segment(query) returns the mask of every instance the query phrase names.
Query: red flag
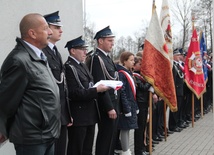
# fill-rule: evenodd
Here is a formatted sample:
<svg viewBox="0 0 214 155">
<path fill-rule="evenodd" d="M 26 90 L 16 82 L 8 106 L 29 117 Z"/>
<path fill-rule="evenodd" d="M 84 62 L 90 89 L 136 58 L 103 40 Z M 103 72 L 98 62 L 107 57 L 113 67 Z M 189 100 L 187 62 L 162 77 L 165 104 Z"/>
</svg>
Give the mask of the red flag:
<svg viewBox="0 0 214 155">
<path fill-rule="evenodd" d="M 168 56 L 168 51 L 164 36 L 158 18 L 157 14 L 155 9 L 153 9 L 153 12 L 149 27 L 147 33 L 146 38 L 144 44 L 144 49 L 142 59 L 141 73 L 144 77 L 153 87 L 158 96 L 159 96 L 164 99 L 164 100 L 168 105 L 170 107 L 171 111 L 177 111 L 177 105 L 175 89 L 172 72 L 169 55 Z"/>
<path fill-rule="evenodd" d="M 190 90 L 196 95 L 198 99 L 199 99 L 206 90 L 206 86 L 204 78 L 203 69 L 203 63 L 200 51 L 199 42 L 197 32 L 194 28 L 190 44 L 187 55 L 184 68 L 185 72 L 185 81 Z"/>
</svg>

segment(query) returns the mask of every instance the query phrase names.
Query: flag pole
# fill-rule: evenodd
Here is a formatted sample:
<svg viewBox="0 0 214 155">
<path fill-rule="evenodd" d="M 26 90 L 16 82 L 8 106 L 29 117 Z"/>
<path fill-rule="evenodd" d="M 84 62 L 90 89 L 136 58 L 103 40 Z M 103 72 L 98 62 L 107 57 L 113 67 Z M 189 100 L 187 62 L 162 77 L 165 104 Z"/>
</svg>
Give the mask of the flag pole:
<svg viewBox="0 0 214 155">
<path fill-rule="evenodd" d="M 191 21 L 192 19 L 192 33 L 194 31 L 195 27 L 194 28 L 195 17 L 195 13 L 192 9 L 191 15 L 192 17 Z"/>
<path fill-rule="evenodd" d="M 153 0 L 152 11 L 152 15 L 155 10 L 156 9 L 155 0 Z"/>
</svg>

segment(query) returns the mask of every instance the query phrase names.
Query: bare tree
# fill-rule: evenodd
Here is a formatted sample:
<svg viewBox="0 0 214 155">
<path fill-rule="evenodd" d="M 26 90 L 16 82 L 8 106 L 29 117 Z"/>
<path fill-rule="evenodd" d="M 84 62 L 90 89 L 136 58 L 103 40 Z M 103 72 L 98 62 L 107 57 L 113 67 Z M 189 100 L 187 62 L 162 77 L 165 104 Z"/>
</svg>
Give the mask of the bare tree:
<svg viewBox="0 0 214 155">
<path fill-rule="evenodd" d="M 117 40 L 115 42 L 113 54 L 114 54 L 113 57 L 114 60 L 118 59 L 121 52 L 121 51 L 125 51 L 126 49 L 126 38 L 122 36 L 123 37 L 121 37 Z"/>
<path fill-rule="evenodd" d="M 141 49 L 141 45 L 144 44 L 145 39 L 149 24 L 149 22 L 145 20 L 142 21 L 142 26 L 140 30 L 134 33 L 136 45 L 137 47 L 137 51 L 140 51 Z"/>
<path fill-rule="evenodd" d="M 207 45 L 207 49 L 210 49 L 211 52 L 213 48 L 212 39 L 213 41 L 212 34 L 212 8 L 213 10 L 212 6 L 212 2 L 214 1 L 210 0 L 201 0 L 197 3 L 198 9 L 198 13 L 197 11 L 199 24 L 200 29 L 204 32 L 205 36 L 206 43 Z"/>
<path fill-rule="evenodd" d="M 192 30 L 191 14 L 193 7 L 194 9 L 194 5 L 196 1 L 197 0 L 172 0 L 170 4 L 171 4 L 172 8 L 171 9 L 174 18 L 172 18 L 173 23 L 175 24 L 179 23 L 180 24 L 182 28 L 180 32 L 181 33 L 175 34 L 172 35 L 176 38 L 177 38 L 181 45 L 179 46 L 183 48 L 185 48 L 184 49 L 188 47 L 189 42 L 190 38 L 189 40 Z M 181 39 L 178 39 L 179 38 Z"/>
<path fill-rule="evenodd" d="M 89 46 L 90 50 L 95 48 L 96 42 L 94 39 L 95 33 L 96 33 L 94 29 L 95 25 L 92 21 L 91 23 L 88 16 L 85 12 L 84 16 L 83 21 L 84 19 L 83 23 L 84 37 L 84 38 L 86 42 Z"/>
</svg>

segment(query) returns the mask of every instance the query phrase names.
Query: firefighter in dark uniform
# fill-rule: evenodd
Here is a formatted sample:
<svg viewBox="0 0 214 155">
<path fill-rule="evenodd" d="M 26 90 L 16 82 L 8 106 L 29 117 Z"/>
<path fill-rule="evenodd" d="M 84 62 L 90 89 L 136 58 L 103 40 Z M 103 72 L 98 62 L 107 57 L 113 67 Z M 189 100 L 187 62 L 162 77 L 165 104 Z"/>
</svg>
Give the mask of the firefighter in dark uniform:
<svg viewBox="0 0 214 155">
<path fill-rule="evenodd" d="M 98 155 L 113 155 L 117 128 L 119 112 L 118 110 L 119 108 L 118 104 L 119 100 L 119 92 L 112 89 L 109 90 L 104 93 L 98 95 L 98 105 L 100 112 L 101 119 L 98 123 L 98 132 L 96 144 L 96 149 L 95 154 Z M 95 39 L 97 40 L 97 47 L 95 52 L 91 58 L 87 63 L 87 65 L 94 78 L 94 82 L 97 82 L 101 80 L 118 80 L 118 75 L 115 64 L 109 56 L 110 53 L 114 44 L 114 36 L 109 26 L 97 32 L 94 38 Z"/>
<path fill-rule="evenodd" d="M 168 126 L 169 124 L 169 130 L 176 132 L 180 132 L 182 129 L 187 127 L 187 125 L 183 123 L 182 114 L 185 105 L 184 104 L 184 99 L 183 101 L 184 93 L 183 95 L 184 78 L 184 74 L 181 68 L 180 59 L 181 54 L 178 48 L 173 51 L 173 76 L 175 85 L 177 101 L 178 111 L 176 112 L 172 112 L 170 111 Z"/>
<path fill-rule="evenodd" d="M 69 106 L 67 98 L 67 87 L 65 77 L 63 64 L 61 56 L 57 49 L 55 45 L 57 41 L 59 41 L 61 38 L 62 31 L 61 27 L 62 27 L 61 21 L 58 14 L 60 12 L 58 11 L 44 16 L 49 26 L 53 33 L 50 39 L 49 43 L 47 47 L 43 49 L 43 51 L 47 57 L 48 63 L 55 78 L 55 80 L 59 88 L 60 95 L 61 113 L 61 131 L 59 139 L 56 140 L 55 147 L 55 155 L 65 155 L 66 151 L 67 141 L 67 125 L 70 126 L 72 121 L 69 109 L 70 109 Z"/>
<path fill-rule="evenodd" d="M 85 41 L 80 37 L 74 39 L 68 42 L 65 47 L 67 47 L 69 52 L 69 57 L 65 64 L 67 84 L 68 84 L 69 99 L 70 99 L 71 114 L 74 120 L 72 127 L 68 127 L 68 148 L 67 155 L 92 155 L 92 151 L 95 131 L 95 125 L 99 119 L 99 112 L 96 100 L 98 96 L 98 93 L 101 93 L 109 89 L 108 87 L 101 84 L 96 87 L 93 87 L 94 84 L 92 75 L 90 73 L 87 67 L 83 62 L 85 61 L 87 49 L 87 45 L 85 45 Z"/>
</svg>

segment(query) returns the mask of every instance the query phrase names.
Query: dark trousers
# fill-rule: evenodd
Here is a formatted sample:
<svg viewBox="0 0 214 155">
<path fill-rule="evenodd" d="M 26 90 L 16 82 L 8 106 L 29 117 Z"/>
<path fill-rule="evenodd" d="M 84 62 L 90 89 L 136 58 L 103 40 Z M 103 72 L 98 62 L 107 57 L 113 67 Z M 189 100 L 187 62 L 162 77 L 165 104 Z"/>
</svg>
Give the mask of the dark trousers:
<svg viewBox="0 0 214 155">
<path fill-rule="evenodd" d="M 177 103 L 178 109 L 177 114 L 178 112 L 177 117 L 177 125 L 179 126 L 183 121 L 183 113 L 185 105 L 184 103 L 183 96 L 177 96 Z"/>
<path fill-rule="evenodd" d="M 88 126 L 72 126 L 68 128 L 68 144 L 67 155 L 92 155 L 92 151 L 94 138 L 95 130 L 95 125 L 92 125 Z"/>
<path fill-rule="evenodd" d="M 194 105 L 195 111 L 195 115 L 201 113 L 200 99 L 197 98 L 195 94 L 194 96 Z"/>
<path fill-rule="evenodd" d="M 145 147 L 144 141 L 145 137 L 144 134 L 146 127 L 147 123 L 148 107 L 144 108 L 145 109 L 140 109 L 140 105 L 139 107 L 138 122 L 138 129 L 135 129 L 134 134 L 134 149 L 135 155 L 142 155 L 142 152 L 146 150 L 146 145 Z M 144 103 L 147 104 L 149 103 Z"/>
<path fill-rule="evenodd" d="M 153 138 L 157 136 L 157 131 L 158 123 L 157 125 L 158 121 L 158 110 L 156 104 L 153 103 L 152 112 L 152 136 Z"/>
<path fill-rule="evenodd" d="M 192 93 L 189 89 L 190 88 L 186 88 L 189 90 L 187 90 L 185 94 L 185 98 L 184 103 L 186 106 L 184 113 L 185 117 L 184 119 L 189 120 L 190 120 L 191 116 L 191 111 L 192 107 L 191 109 L 192 105 Z"/>
<path fill-rule="evenodd" d="M 165 109 L 164 105 L 164 101 L 162 100 L 160 101 L 159 101 L 156 103 L 157 107 L 157 116 L 158 120 L 157 125 L 157 133 L 160 134 L 164 132 L 164 107 Z"/>
<path fill-rule="evenodd" d="M 115 141 L 115 145 L 114 150 L 122 150 L 122 148 L 120 138 L 120 130 L 118 129 L 116 134 Z"/>
<path fill-rule="evenodd" d="M 177 98 L 177 105 L 178 111 L 176 112 L 171 112 L 170 110 L 169 117 L 169 123 L 168 121 L 169 130 L 173 130 L 180 125 L 178 124 L 182 122 L 180 122 L 182 119 L 182 113 L 181 109 L 183 100 L 183 96 L 176 96 Z"/>
<path fill-rule="evenodd" d="M 16 155 L 54 155 L 54 141 L 51 142 L 42 144 L 34 145 L 26 145 L 14 144 L 16 152 Z M 32 140 L 33 142 L 33 139 Z"/>
<path fill-rule="evenodd" d="M 177 112 L 172 112 L 171 109 L 169 113 L 169 117 L 168 126 L 169 130 L 173 131 L 177 126 L 177 119 L 178 121 L 177 116 Z"/>
<path fill-rule="evenodd" d="M 56 140 L 55 145 L 55 153 L 53 154 L 58 155 L 66 155 L 67 143 L 67 127 L 66 125 L 62 125 L 61 128 L 60 137 Z"/>
<path fill-rule="evenodd" d="M 118 118 L 116 119 L 110 119 L 107 114 L 107 113 L 102 112 L 101 115 L 101 120 L 98 124 L 98 131 L 96 143 L 96 150 L 95 154 L 98 155 L 113 155 L 114 150 L 115 146 L 117 131 Z"/>
</svg>

